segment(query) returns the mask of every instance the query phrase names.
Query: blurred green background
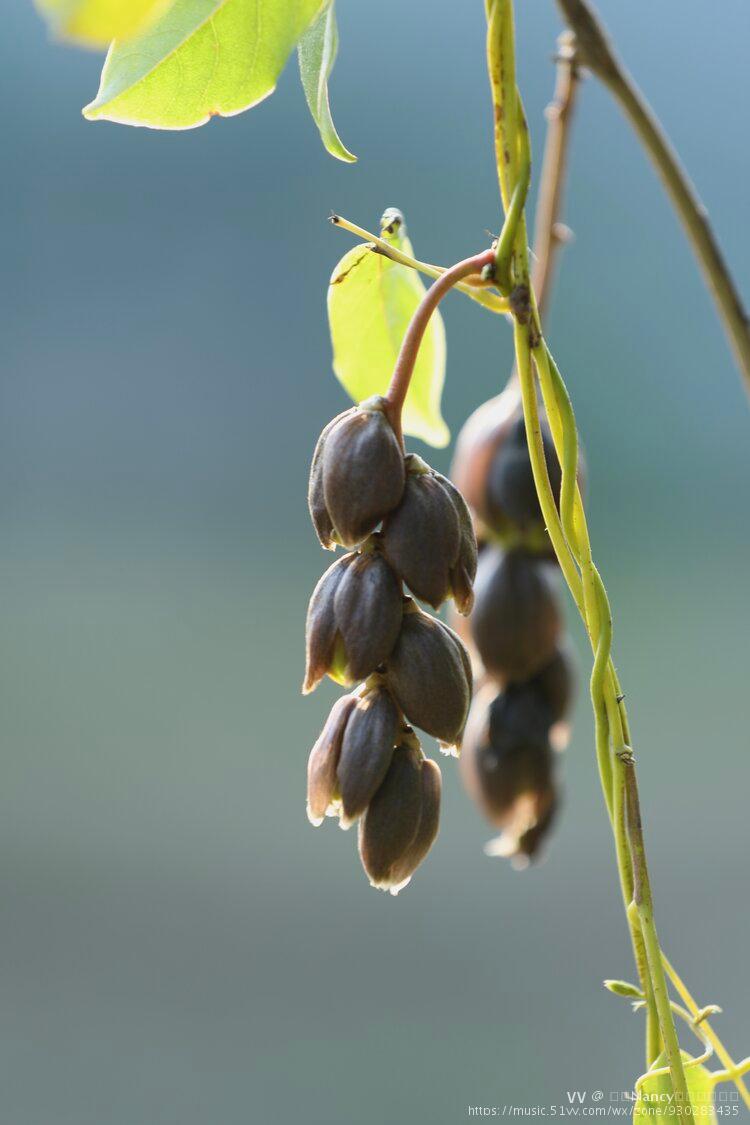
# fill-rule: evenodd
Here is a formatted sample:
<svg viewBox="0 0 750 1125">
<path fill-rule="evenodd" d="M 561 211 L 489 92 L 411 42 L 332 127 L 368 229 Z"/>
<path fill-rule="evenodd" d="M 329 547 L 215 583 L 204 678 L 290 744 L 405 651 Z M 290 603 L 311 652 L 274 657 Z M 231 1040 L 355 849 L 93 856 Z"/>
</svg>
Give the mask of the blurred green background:
<svg viewBox="0 0 750 1125">
<path fill-rule="evenodd" d="M 331 88 L 337 125 L 361 163 L 346 168 L 323 153 L 291 63 L 274 97 L 251 113 L 179 135 L 84 123 L 78 110 L 96 91 L 100 58 L 52 44 L 29 3 L 8 6 L 0 48 L 4 94 L 0 301 L 1 414 L 0 923 L 2 1120 L 10 1125 L 121 1125 L 462 1123 L 469 1105 L 565 1103 L 567 1089 L 627 1090 L 642 1067 L 641 1019 L 600 987 L 603 977 L 633 977 L 610 840 L 593 761 L 592 724 L 583 686 L 565 774 L 565 810 L 546 863 L 521 875 L 480 852 L 489 833 L 461 789 L 454 763 L 446 762 L 442 836 L 417 879 L 398 900 L 372 892 L 359 868 L 353 834 L 309 827 L 304 814 L 304 764 L 334 690 L 302 700 L 303 620 L 310 589 L 329 560 L 317 547 L 305 510 L 308 457 L 323 423 L 347 404 L 331 372 L 323 299 L 330 269 L 353 242 L 324 221 L 333 208 L 372 229 L 386 204 L 404 209 L 418 254 L 445 263 L 479 247 L 500 222 L 491 148 L 481 4 L 340 1 L 341 55 Z M 661 937 L 701 1000 L 725 1006 L 718 1028 L 739 1056 L 750 1051 L 747 960 L 750 761 L 747 716 L 750 413 L 715 314 L 659 185 L 607 94 L 586 82 L 576 123 L 567 217 L 578 238 L 565 255 L 549 333 L 573 395 L 589 458 L 591 530 L 615 609 L 617 658 L 631 704 Z M 750 295 L 747 2 L 635 4 L 600 7 L 696 179 L 745 294 Z M 456 296 L 445 305 L 450 360 L 444 410 L 454 433 L 473 407 L 500 387 L 512 363 L 506 325 Z M 518 4 L 520 74 L 538 158 L 559 22 L 551 0 Z M 571 625 L 586 669 L 581 629 Z M 450 454 L 426 452 L 443 469 Z"/>
</svg>

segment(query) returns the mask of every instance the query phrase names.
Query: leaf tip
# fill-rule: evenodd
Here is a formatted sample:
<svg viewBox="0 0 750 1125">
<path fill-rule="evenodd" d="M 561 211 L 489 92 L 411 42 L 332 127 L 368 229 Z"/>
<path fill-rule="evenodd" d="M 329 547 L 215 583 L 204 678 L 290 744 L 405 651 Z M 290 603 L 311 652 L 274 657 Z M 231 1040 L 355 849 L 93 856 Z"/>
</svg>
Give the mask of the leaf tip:
<svg viewBox="0 0 750 1125">
<path fill-rule="evenodd" d="M 429 444 L 435 448 L 440 449 L 446 448 L 450 443 L 451 438 L 450 431 L 444 422 L 440 427 L 435 427 L 429 440 L 427 438 Z"/>
<path fill-rule="evenodd" d="M 450 443 L 451 437 L 449 428 L 442 417 L 428 419 L 422 414 L 410 417 L 407 409 L 403 422 L 404 433 L 421 441 L 433 448 L 440 449 L 446 448 Z"/>
</svg>

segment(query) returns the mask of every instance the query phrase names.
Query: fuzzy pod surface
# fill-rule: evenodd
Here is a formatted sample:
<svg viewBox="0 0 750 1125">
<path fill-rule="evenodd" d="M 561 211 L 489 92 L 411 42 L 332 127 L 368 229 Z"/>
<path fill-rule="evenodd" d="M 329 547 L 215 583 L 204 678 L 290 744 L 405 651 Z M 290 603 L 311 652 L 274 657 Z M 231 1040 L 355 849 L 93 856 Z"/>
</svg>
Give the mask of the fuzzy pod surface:
<svg viewBox="0 0 750 1125">
<path fill-rule="evenodd" d="M 349 553 L 332 564 L 320 579 L 310 599 L 306 625 L 306 669 L 303 692 L 311 692 L 326 674 L 347 687 L 367 677 L 389 656 L 398 637 L 402 618 L 402 594 L 400 584 L 393 570 L 378 552 Z"/>
<path fill-rule="evenodd" d="M 400 720 L 399 710 L 385 686 L 376 686 L 358 696 L 355 706 L 348 714 L 337 765 L 337 779 L 342 809 L 342 823 L 345 827 L 363 814 L 386 776 L 393 756 Z"/>
<path fill-rule="evenodd" d="M 431 849 L 439 831 L 442 788 L 442 775 L 437 762 L 424 758 L 421 764 L 421 812 L 417 833 L 412 842 L 392 868 L 391 873 L 392 885 L 389 889 L 395 894 L 406 885 Z"/>
<path fill-rule="evenodd" d="M 394 884 L 394 872 L 399 862 L 416 840 L 420 824 L 422 805 L 422 790 L 421 751 L 410 745 L 401 745 L 395 749 L 387 774 L 360 821 L 359 834 L 359 848 L 362 865 L 373 886 L 389 890 Z"/>
<path fill-rule="evenodd" d="M 313 825 L 317 826 L 321 824 L 325 816 L 334 810 L 339 796 L 338 789 L 337 770 L 345 727 L 356 701 L 354 696 L 350 695 L 339 698 L 333 706 L 320 735 L 309 755 L 307 773 L 307 810 L 308 818 Z"/>
<path fill-rule="evenodd" d="M 472 676 L 469 656 L 457 635 L 443 623 L 423 612 L 411 602 L 405 611 L 398 639 L 386 666 L 385 676 L 389 689 L 410 723 L 436 738 L 446 747 L 459 747 L 471 702 Z"/>
<path fill-rule="evenodd" d="M 312 523 L 321 544 L 326 550 L 335 550 L 337 545 L 336 534 L 325 500 L 323 480 L 323 457 L 328 436 L 337 424 L 355 412 L 356 407 L 352 407 L 333 418 L 323 429 L 316 444 L 311 464 L 308 487 L 308 506 Z"/>
<path fill-rule="evenodd" d="M 323 430 L 313 457 L 308 494 L 311 517 L 322 545 L 331 549 L 337 542 L 350 549 L 360 544 L 401 501 L 405 479 L 404 457 L 400 444 L 384 412 L 384 400 L 377 396 L 341 415 Z"/>
<path fill-rule="evenodd" d="M 414 595 L 437 610 L 448 597 L 453 597 L 460 612 L 465 613 L 470 610 L 473 600 L 472 586 L 477 566 L 477 545 L 470 514 L 462 496 L 451 482 L 413 455 L 407 458 L 407 477 L 401 502 L 384 523 L 382 542 L 384 554 Z"/>
</svg>

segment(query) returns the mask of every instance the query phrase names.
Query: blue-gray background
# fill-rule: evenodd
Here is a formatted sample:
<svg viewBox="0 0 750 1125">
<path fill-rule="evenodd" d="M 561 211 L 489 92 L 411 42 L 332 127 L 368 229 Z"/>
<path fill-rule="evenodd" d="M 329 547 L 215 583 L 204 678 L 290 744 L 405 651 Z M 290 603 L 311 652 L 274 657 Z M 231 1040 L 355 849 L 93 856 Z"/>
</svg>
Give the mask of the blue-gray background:
<svg viewBox="0 0 750 1125">
<path fill-rule="evenodd" d="M 386 204 L 403 207 L 419 252 L 448 262 L 479 246 L 499 222 L 483 52 L 482 4 L 340 2 L 341 54 L 331 91 L 341 136 L 363 157 L 352 169 L 324 155 L 290 64 L 274 97 L 251 113 L 182 135 L 84 123 L 78 110 L 96 91 L 98 57 L 53 45 L 27 3 L 5 11 L 0 56 L 4 100 L 0 221 L 1 489 L 0 1055 L 3 1121 L 13 1125 L 162 1125 L 425 1122 L 458 1125 L 471 1105 L 565 1102 L 567 1089 L 627 1089 L 641 1066 L 641 1020 L 599 986 L 605 976 L 632 976 L 610 842 L 593 763 L 591 719 L 583 693 L 566 768 L 566 811 L 546 864 L 522 875 L 480 854 L 488 834 L 446 762 L 444 827 L 434 853 L 408 891 L 395 901 L 370 890 L 357 864 L 354 836 L 307 826 L 303 799 L 305 759 L 334 691 L 300 698 L 304 612 L 309 591 L 324 565 L 304 509 L 307 463 L 318 430 L 346 401 L 332 374 L 324 311 L 326 277 L 351 240 L 324 222 L 332 207 L 372 228 Z M 571 388 L 589 454 L 591 529 L 615 608 L 617 653 L 634 720 L 661 936 L 703 1001 L 724 1004 L 721 1027 L 738 1053 L 750 1052 L 747 959 L 748 817 L 747 678 L 750 414 L 714 312 L 659 185 L 607 95 L 589 81 L 579 106 L 567 217 L 578 238 L 565 257 L 550 334 Z M 745 292 L 750 293 L 747 4 L 639 4 L 602 3 L 623 52 L 656 105 L 700 187 Z M 448 302 L 449 370 L 444 410 L 453 429 L 502 382 L 512 360 L 507 327 L 457 297 Z M 551 1 L 519 3 L 520 72 L 538 156 L 558 21 Z"/>
</svg>

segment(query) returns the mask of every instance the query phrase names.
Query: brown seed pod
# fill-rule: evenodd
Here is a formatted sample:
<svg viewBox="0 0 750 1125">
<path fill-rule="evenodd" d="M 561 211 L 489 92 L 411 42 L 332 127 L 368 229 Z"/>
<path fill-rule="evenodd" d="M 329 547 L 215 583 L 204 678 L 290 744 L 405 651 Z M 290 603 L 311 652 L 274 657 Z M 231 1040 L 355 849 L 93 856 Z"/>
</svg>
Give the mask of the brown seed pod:
<svg viewBox="0 0 750 1125">
<path fill-rule="evenodd" d="M 544 530 L 544 523 L 536 492 L 527 444 L 525 426 L 517 382 L 512 382 L 502 394 L 484 404 L 470 417 L 459 435 L 451 475 L 484 526 L 501 537 L 517 531 Z M 561 470 L 547 420 L 541 415 L 542 437 L 550 482 L 559 506 Z M 582 454 L 579 458 L 578 479 L 581 488 L 585 483 L 585 466 Z M 554 553 L 550 543 L 545 553 L 554 559 Z"/>
<path fill-rule="evenodd" d="M 402 449 L 384 411 L 384 399 L 376 396 L 341 415 L 326 427 L 320 438 L 313 457 L 308 495 L 311 516 L 322 545 L 330 549 L 337 542 L 347 547 L 355 547 L 372 533 L 385 516 L 399 504 L 403 493 L 405 473 Z"/>
<path fill-rule="evenodd" d="M 575 662 L 570 646 L 565 644 L 555 652 L 551 661 L 542 668 L 526 685 L 543 699 L 549 709 L 551 725 L 557 724 L 568 718 L 572 702 L 575 696 L 576 678 Z M 523 685 L 508 685 L 507 691 L 520 689 Z"/>
<path fill-rule="evenodd" d="M 554 756 L 546 736 L 543 723 L 530 712 L 526 700 L 502 693 L 488 704 L 486 698 L 477 697 L 467 729 L 461 760 L 462 777 L 469 792 L 491 822 L 496 826 L 518 836 L 532 828 L 546 813 L 554 799 Z"/>
<path fill-rule="evenodd" d="M 562 613 L 555 588 L 555 572 L 550 564 L 519 549 L 505 552 L 495 546 L 484 549 L 480 558 L 475 587 L 475 604 L 470 623 L 474 642 L 487 671 L 502 684 L 528 679 L 549 663 L 554 655 L 563 625 Z"/>
<path fill-rule="evenodd" d="M 317 441 L 312 460 L 308 488 L 308 505 L 312 522 L 319 540 L 324 549 L 336 550 L 335 531 L 325 501 L 323 477 L 323 457 L 326 441 L 333 428 L 343 419 L 348 417 L 356 411 L 356 406 L 338 415 L 326 425 Z"/>
<path fill-rule="evenodd" d="M 334 610 L 337 623 L 343 642 L 349 674 L 355 680 L 363 679 L 368 675 L 390 655 L 399 633 L 402 617 L 402 590 L 396 575 L 383 557 L 376 552 L 359 554 L 344 575 L 335 595 Z"/>
<path fill-rule="evenodd" d="M 306 672 L 303 688 L 304 694 L 312 691 L 326 674 L 345 687 L 367 677 L 390 655 L 399 633 L 402 615 L 402 593 L 400 583 L 386 561 L 376 552 L 349 553 L 331 565 L 318 582 L 308 605 L 306 632 Z"/>
<path fill-rule="evenodd" d="M 499 395 L 478 407 L 465 423 L 458 436 L 450 475 L 455 484 L 470 506 L 485 525 L 500 533 L 507 529 L 505 525 L 498 527 L 492 523 L 487 496 L 487 481 L 493 459 L 498 448 L 502 446 L 519 408 L 520 396 L 519 386 L 515 383 L 510 385 Z"/>
<path fill-rule="evenodd" d="M 313 690 L 324 676 L 333 669 L 337 654 L 338 627 L 334 610 L 335 596 L 344 575 L 356 558 L 356 554 L 348 554 L 339 559 L 326 570 L 317 583 L 308 605 L 306 624 L 306 670 L 302 691 L 306 694 Z"/>
<path fill-rule="evenodd" d="M 363 813 L 383 781 L 390 765 L 397 737 L 400 718 L 398 709 L 385 687 L 379 685 L 358 695 L 355 707 L 348 715 L 337 766 L 337 777 L 342 809 L 341 824 L 347 828 Z"/>
<path fill-rule="evenodd" d="M 552 720 L 551 709 L 543 696 L 530 685 L 533 681 L 509 684 L 502 692 L 497 694 L 489 708 L 489 718 L 488 741 L 495 746 L 502 746 L 511 741 L 532 741 L 542 743 L 546 742 Z"/>
<path fill-rule="evenodd" d="M 391 873 L 393 884 L 390 888 L 391 894 L 397 894 L 410 880 L 417 868 L 428 854 L 437 836 L 439 830 L 442 783 L 441 771 L 437 763 L 425 757 L 421 764 L 422 805 L 419 826 L 415 838 L 393 867 Z"/>
<path fill-rule="evenodd" d="M 546 841 L 556 820 L 559 809 L 559 796 L 557 792 L 553 792 L 549 806 L 546 811 L 534 825 L 522 833 L 517 839 L 514 850 L 510 853 L 510 857 L 516 866 L 526 866 L 524 861 L 532 862 L 538 859 L 540 850 Z"/>
<path fill-rule="evenodd" d="M 476 576 L 478 564 L 478 545 L 470 511 L 464 498 L 456 487 L 448 478 L 440 477 L 444 487 L 451 497 L 458 515 L 461 534 L 461 544 L 456 562 L 450 572 L 450 590 L 457 612 L 463 616 L 470 614 L 474 603 L 474 593 L 473 586 Z"/>
<path fill-rule="evenodd" d="M 419 829 L 422 807 L 422 752 L 414 744 L 402 744 L 395 749 L 387 774 L 360 821 L 359 834 L 359 848 L 362 865 L 373 886 L 389 890 L 394 884 L 394 873 L 399 862 L 415 842 Z"/>
<path fill-rule="evenodd" d="M 421 611 L 412 601 L 406 606 L 399 638 L 387 663 L 385 674 L 387 685 L 409 722 L 438 739 L 445 748 L 458 748 L 471 702 L 472 678 L 469 656 L 457 635 L 441 622 Z"/>
<path fill-rule="evenodd" d="M 554 749 L 560 751 L 564 750 L 568 744 L 570 731 L 567 718 L 574 693 L 575 676 L 572 657 L 567 649 L 561 649 L 541 671 L 527 681 L 507 683 L 502 694 L 507 701 L 512 701 L 516 714 L 525 713 L 528 717 L 528 725 L 537 724 L 543 736 L 548 737 Z"/>
<path fill-rule="evenodd" d="M 486 502 L 490 526 L 501 525 L 508 520 L 522 529 L 544 522 L 537 495 L 527 443 L 523 413 L 519 410 L 513 418 L 502 443 L 496 450 L 487 475 Z M 546 463 L 552 489 L 558 508 L 562 474 L 547 420 L 542 418 L 541 429 Z"/>
<path fill-rule="evenodd" d="M 350 715 L 356 703 L 355 695 L 347 695 L 342 697 L 334 704 L 322 731 L 309 756 L 307 774 L 307 814 L 311 823 L 316 826 L 321 824 L 325 816 L 335 811 L 339 798 L 337 776 L 337 770 L 344 732 Z"/>
<path fill-rule="evenodd" d="M 472 584 L 476 572 L 477 550 L 470 514 L 458 490 L 440 474 L 429 468 L 421 458 L 411 455 L 406 459 L 407 475 L 402 501 L 385 521 L 382 536 L 382 546 L 385 556 L 413 593 L 436 609 L 451 595 L 455 596 L 457 607 L 467 613 L 473 599 Z"/>
</svg>

